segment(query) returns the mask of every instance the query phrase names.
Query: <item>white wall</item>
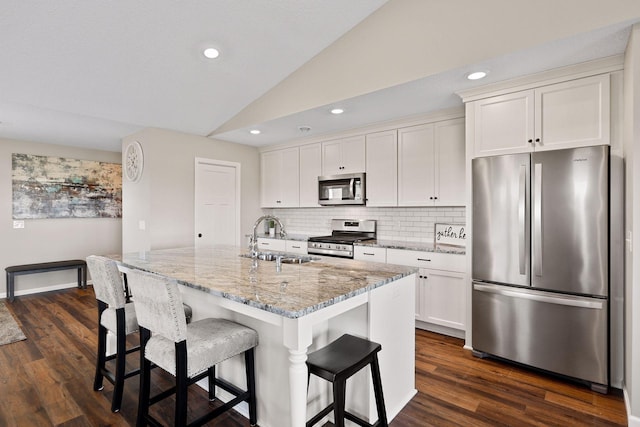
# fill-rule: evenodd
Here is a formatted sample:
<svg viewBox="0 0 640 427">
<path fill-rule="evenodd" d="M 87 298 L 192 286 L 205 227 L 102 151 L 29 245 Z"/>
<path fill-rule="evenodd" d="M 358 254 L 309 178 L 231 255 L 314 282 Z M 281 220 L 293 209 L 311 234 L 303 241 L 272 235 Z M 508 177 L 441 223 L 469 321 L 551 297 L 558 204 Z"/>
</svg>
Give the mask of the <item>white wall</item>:
<svg viewBox="0 0 640 427">
<path fill-rule="evenodd" d="M 635 242 L 628 240 L 625 251 L 625 385 L 626 399 L 630 426 L 640 426 L 640 249 L 637 235 L 640 230 L 640 76 L 640 25 L 636 25 L 633 29 L 627 49 L 625 58 L 624 79 L 624 136 L 625 174 L 625 228 L 627 239 L 635 232 Z"/>
<path fill-rule="evenodd" d="M 13 229 L 12 208 L 12 153 L 20 153 L 120 163 L 121 157 L 120 153 L 22 141 L 0 139 L 0 267 L 3 271 L 6 266 L 71 259 L 83 259 L 92 254 L 120 253 L 121 247 L 121 220 L 106 218 L 72 218 L 25 220 L 25 229 Z M 15 280 L 16 295 L 72 286 L 77 284 L 77 275 L 75 269 L 34 275 L 17 276 Z M 0 297 L 4 297 L 6 286 L 2 285 Z"/>
<path fill-rule="evenodd" d="M 254 220 L 262 214 L 259 208 L 260 193 L 259 188 L 260 166 L 257 148 L 212 139 L 200 136 L 155 128 L 149 128 L 123 139 L 123 154 L 127 144 L 135 139 L 141 143 L 144 154 L 144 168 L 141 180 L 135 183 L 123 181 L 123 215 L 122 230 L 123 252 L 128 252 L 173 247 L 190 246 L 194 244 L 194 187 L 195 161 L 197 157 L 241 163 L 241 234 L 250 232 Z M 140 221 L 145 222 L 145 230 L 140 229 Z"/>
</svg>

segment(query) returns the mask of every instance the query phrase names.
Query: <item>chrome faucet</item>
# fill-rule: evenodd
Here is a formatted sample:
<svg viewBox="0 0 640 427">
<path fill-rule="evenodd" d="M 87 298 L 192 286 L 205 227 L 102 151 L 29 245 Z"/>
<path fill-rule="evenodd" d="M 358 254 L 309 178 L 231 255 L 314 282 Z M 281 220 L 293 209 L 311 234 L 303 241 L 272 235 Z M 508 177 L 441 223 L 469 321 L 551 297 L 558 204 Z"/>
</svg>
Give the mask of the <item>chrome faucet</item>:
<svg viewBox="0 0 640 427">
<path fill-rule="evenodd" d="M 273 220 L 279 225 L 280 229 L 280 237 L 282 238 L 286 237 L 286 232 L 284 227 L 280 219 L 275 216 L 271 215 L 264 215 L 259 217 L 254 224 L 251 242 L 251 256 L 256 257 L 258 253 L 257 242 L 257 228 L 259 224 L 263 221 L 268 219 Z"/>
</svg>

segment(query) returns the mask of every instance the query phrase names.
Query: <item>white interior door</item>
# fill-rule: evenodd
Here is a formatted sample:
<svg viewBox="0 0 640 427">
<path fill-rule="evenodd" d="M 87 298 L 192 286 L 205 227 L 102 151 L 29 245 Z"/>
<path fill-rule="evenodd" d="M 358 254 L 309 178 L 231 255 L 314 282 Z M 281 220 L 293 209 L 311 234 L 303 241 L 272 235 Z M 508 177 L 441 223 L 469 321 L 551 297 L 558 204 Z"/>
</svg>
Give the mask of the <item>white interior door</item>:
<svg viewBox="0 0 640 427">
<path fill-rule="evenodd" d="M 240 165 L 236 163 L 196 158 L 195 172 L 195 246 L 206 246 L 218 244 L 240 245 Z"/>
</svg>

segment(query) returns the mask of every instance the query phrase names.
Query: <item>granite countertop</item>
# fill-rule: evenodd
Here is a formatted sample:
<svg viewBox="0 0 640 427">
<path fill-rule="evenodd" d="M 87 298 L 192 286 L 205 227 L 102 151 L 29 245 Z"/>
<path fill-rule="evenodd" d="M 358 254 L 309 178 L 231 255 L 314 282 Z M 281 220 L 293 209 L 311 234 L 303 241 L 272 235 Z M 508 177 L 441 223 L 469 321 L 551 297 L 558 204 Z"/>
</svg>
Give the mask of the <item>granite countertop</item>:
<svg viewBox="0 0 640 427">
<path fill-rule="evenodd" d="M 434 244 L 430 243 L 384 240 L 369 240 L 355 243 L 356 246 L 376 247 L 392 249 L 412 250 L 421 251 L 443 253 L 462 255 L 466 254 L 465 248 L 459 248 L 453 247 L 449 248 L 443 247 L 435 248 Z"/>
<path fill-rule="evenodd" d="M 276 262 L 258 260 L 255 267 L 252 259 L 240 256 L 246 249 L 232 246 L 215 246 L 204 248 L 186 248 L 155 250 L 148 252 L 124 254 L 120 256 L 109 256 L 124 266 L 151 272 L 176 279 L 180 284 L 290 318 L 298 318 L 417 272 L 417 268 L 319 256 L 315 261 L 299 264 L 282 264 L 281 272 L 276 272 Z"/>
</svg>

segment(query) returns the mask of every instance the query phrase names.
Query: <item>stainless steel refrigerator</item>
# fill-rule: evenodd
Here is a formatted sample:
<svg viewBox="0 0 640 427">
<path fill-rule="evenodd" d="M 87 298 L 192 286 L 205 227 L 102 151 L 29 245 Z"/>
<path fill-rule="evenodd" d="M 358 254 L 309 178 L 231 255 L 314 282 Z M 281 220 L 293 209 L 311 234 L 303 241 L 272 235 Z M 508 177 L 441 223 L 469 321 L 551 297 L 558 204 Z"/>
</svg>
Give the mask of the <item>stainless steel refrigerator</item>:
<svg viewBox="0 0 640 427">
<path fill-rule="evenodd" d="M 594 390 L 606 392 L 609 381 L 608 368 L 609 208 L 609 151 L 607 145 L 573 149 L 480 158 L 473 159 L 472 264 L 472 346 L 477 354 L 489 354 L 589 382 Z"/>
</svg>

